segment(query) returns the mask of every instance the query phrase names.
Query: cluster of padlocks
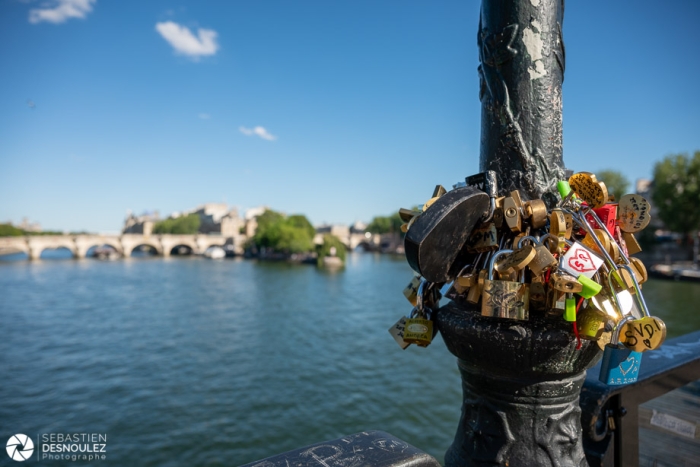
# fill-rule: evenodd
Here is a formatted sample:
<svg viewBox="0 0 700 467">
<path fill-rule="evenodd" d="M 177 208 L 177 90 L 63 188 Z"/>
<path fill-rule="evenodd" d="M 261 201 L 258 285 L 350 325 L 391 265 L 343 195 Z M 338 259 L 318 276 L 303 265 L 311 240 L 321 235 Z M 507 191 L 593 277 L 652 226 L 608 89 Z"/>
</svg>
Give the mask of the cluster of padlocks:
<svg viewBox="0 0 700 467">
<path fill-rule="evenodd" d="M 402 349 L 414 344 L 424 347 L 429 345 L 437 331 L 432 320 L 442 295 L 457 302 L 466 302 L 486 317 L 517 320 L 528 320 L 537 316 L 568 321 L 581 349 L 581 339 L 593 340 L 604 351 L 600 380 L 609 385 L 632 383 L 637 380 L 642 352 L 659 348 L 667 335 L 663 320 L 649 314 L 641 289 L 648 276 L 643 262 L 632 256 L 642 250 L 633 235 L 645 228 L 650 220 L 650 206 L 647 200 L 636 194 L 625 195 L 616 201 L 608 193 L 606 186 L 591 173 L 579 172 L 557 185 L 561 199 L 551 209 L 540 199 L 523 201 L 518 191 L 513 191 L 507 196 L 498 196 L 495 173 L 491 171 L 468 177 L 449 191 L 438 185 L 431 198 L 418 210 L 400 209 L 404 223 L 406 257 L 416 275 L 403 292 L 414 308 L 408 316 L 402 317 L 389 331 Z"/>
</svg>

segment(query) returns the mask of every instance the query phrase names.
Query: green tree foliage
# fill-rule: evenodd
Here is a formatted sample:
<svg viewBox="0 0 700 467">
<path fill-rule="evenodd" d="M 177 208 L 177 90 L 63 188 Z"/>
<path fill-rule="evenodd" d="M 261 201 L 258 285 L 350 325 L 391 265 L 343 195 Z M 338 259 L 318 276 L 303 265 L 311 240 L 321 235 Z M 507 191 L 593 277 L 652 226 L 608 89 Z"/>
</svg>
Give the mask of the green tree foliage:
<svg viewBox="0 0 700 467">
<path fill-rule="evenodd" d="M 608 189 L 608 193 L 614 195 L 615 199 L 618 200 L 624 195 L 629 193 L 629 188 L 630 182 L 621 172 L 613 170 L 604 170 L 596 172 L 596 176 L 599 181 L 603 181 Z"/>
<path fill-rule="evenodd" d="M 400 226 L 404 223 L 397 212 L 389 216 L 375 216 L 366 229 L 366 230 L 374 234 L 383 234 L 400 232 Z"/>
<path fill-rule="evenodd" d="M 303 215 L 296 214 L 298 215 L 292 215 L 288 217 L 287 222 L 291 225 L 298 228 L 304 229 L 308 232 L 312 239 L 316 235 L 316 230 L 307 218 Z"/>
<path fill-rule="evenodd" d="M 35 236 L 50 235 L 63 235 L 64 233 L 60 231 L 27 231 L 14 226 L 10 223 L 0 223 L 0 237 L 7 236 L 20 236 L 31 235 Z M 77 233 L 71 232 L 71 235 L 76 235 L 84 232 Z"/>
<path fill-rule="evenodd" d="M 331 256 L 331 248 L 335 248 L 334 255 L 340 258 L 344 263 L 346 259 L 346 247 L 338 237 L 328 234 L 323 236 L 323 243 L 317 247 L 318 259 L 318 266 L 323 266 L 323 258 L 327 256 Z"/>
<path fill-rule="evenodd" d="M 652 201 L 657 208 L 660 218 L 670 230 L 687 235 L 699 229 L 700 225 L 700 151 L 696 151 L 692 158 L 686 154 L 671 155 L 656 163 L 654 169 L 653 194 Z"/>
<path fill-rule="evenodd" d="M 271 210 L 267 210 L 261 215 L 257 219 L 258 224 L 256 232 L 253 238 L 253 243 L 256 247 L 270 249 L 276 252 L 289 253 L 289 254 L 310 252 L 314 250 L 313 237 L 314 239 L 315 231 L 306 217 L 302 215 L 295 215 L 287 217 L 280 213 Z"/>
<path fill-rule="evenodd" d="M 182 216 L 177 218 L 170 218 L 156 223 L 153 230 L 154 234 L 194 234 L 198 232 L 201 223 L 199 215 L 193 213 L 186 216 Z"/>
<path fill-rule="evenodd" d="M 26 234 L 23 230 L 13 226 L 12 224 L 6 223 L 2 223 L 0 226 L 0 236 L 21 236 Z"/>
</svg>

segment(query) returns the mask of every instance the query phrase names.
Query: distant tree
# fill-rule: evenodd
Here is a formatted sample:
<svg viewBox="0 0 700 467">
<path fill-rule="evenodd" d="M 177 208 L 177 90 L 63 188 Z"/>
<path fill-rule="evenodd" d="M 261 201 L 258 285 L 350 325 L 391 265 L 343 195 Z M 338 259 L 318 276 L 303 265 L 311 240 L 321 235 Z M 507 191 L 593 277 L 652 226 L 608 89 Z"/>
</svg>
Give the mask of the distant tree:
<svg viewBox="0 0 700 467">
<path fill-rule="evenodd" d="M 696 151 L 692 158 L 686 154 L 671 155 L 656 163 L 654 169 L 653 192 L 652 200 L 658 210 L 659 216 L 669 229 L 687 236 L 700 228 L 700 151 Z"/>
<path fill-rule="evenodd" d="M 187 234 L 196 234 L 199 230 L 201 222 L 199 215 L 193 213 L 186 216 L 182 216 L 177 218 L 169 218 L 158 222 L 154 225 L 153 232 L 156 234 L 178 234 L 182 235 Z"/>
<path fill-rule="evenodd" d="M 289 224 L 295 227 L 305 229 L 309 234 L 313 238 L 316 234 L 316 230 L 310 222 L 305 216 L 300 214 L 298 214 L 289 216 L 287 220 Z"/>
<path fill-rule="evenodd" d="M 376 234 L 383 234 L 400 232 L 400 226 L 404 223 L 397 212 L 389 216 L 375 216 L 366 229 L 366 231 Z"/>
<path fill-rule="evenodd" d="M 313 239 L 315 235 L 315 230 L 306 217 L 302 215 L 297 215 L 286 217 L 282 214 L 271 210 L 266 210 L 262 215 L 258 216 L 257 221 L 258 225 L 254 236 L 251 242 L 258 248 L 263 248 L 270 249 L 276 252 L 287 253 L 289 254 L 310 252 L 314 250 Z"/>
<path fill-rule="evenodd" d="M 608 190 L 608 193 L 614 195 L 615 199 L 618 200 L 624 195 L 630 193 L 628 191 L 630 183 L 628 179 L 621 172 L 613 170 L 603 170 L 596 173 L 597 179 L 604 182 Z"/>
<path fill-rule="evenodd" d="M 331 249 L 334 248 L 334 255 L 340 258 L 344 263 L 346 259 L 346 247 L 339 238 L 333 235 L 327 235 L 329 234 L 323 236 L 323 243 L 317 247 L 318 259 L 318 266 L 323 266 L 323 258 L 327 256 L 331 256 Z"/>
<path fill-rule="evenodd" d="M 0 224 L 0 236 L 4 237 L 5 236 L 21 236 L 26 234 L 23 230 L 16 227 L 9 223 Z"/>
</svg>

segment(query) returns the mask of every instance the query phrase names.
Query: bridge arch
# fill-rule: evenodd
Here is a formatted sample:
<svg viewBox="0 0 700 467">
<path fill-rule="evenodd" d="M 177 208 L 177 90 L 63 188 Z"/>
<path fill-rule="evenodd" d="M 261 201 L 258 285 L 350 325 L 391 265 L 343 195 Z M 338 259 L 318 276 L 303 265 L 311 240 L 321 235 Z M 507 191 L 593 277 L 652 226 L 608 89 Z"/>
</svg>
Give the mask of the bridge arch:
<svg viewBox="0 0 700 467">
<path fill-rule="evenodd" d="M 179 242 L 171 247 L 164 246 L 164 253 L 167 248 L 169 250 L 168 255 L 173 256 L 189 256 L 195 254 L 196 250 L 196 245 L 184 242 Z"/>
<path fill-rule="evenodd" d="M 124 257 L 131 257 L 136 250 L 146 246 L 152 252 L 151 255 L 153 256 L 162 255 L 162 249 L 160 249 L 158 245 L 153 242 L 144 241 L 138 242 L 131 245 L 124 245 Z"/>
</svg>

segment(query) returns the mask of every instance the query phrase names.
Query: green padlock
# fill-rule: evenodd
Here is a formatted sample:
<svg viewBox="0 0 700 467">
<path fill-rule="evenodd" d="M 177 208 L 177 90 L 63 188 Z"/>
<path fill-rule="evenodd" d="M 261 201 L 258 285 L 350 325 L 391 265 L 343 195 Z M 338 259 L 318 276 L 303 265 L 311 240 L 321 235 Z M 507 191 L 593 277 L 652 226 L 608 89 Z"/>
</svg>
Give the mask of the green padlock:
<svg viewBox="0 0 700 467">
<path fill-rule="evenodd" d="M 557 182 L 557 188 L 560 195 L 562 199 L 566 198 L 572 190 L 568 182 L 569 181 L 562 181 L 564 180 Z"/>
<path fill-rule="evenodd" d="M 567 297 L 565 301 L 565 306 L 564 319 L 569 322 L 576 322 L 576 300 L 572 297 Z"/>
<path fill-rule="evenodd" d="M 578 276 L 577 281 L 582 284 L 583 288 L 578 294 L 586 299 L 589 299 L 598 294 L 602 290 L 602 286 L 593 280 L 582 274 Z"/>
</svg>

